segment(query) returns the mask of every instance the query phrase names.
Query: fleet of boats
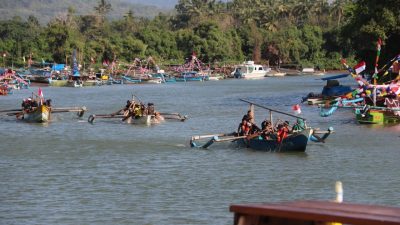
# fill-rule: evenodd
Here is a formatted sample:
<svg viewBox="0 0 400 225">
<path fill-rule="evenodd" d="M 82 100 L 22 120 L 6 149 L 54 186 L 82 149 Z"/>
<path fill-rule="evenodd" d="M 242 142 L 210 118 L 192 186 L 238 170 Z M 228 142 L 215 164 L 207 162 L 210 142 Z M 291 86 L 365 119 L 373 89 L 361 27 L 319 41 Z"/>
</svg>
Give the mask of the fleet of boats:
<svg viewBox="0 0 400 225">
<path fill-rule="evenodd" d="M 329 117 L 340 108 L 350 108 L 354 110 L 356 120 L 361 124 L 377 124 L 400 123 L 400 81 L 399 70 L 392 69 L 394 64 L 399 64 L 400 56 L 397 56 L 368 79 L 359 68 L 352 68 L 342 61 L 349 73 L 328 77 L 320 78 L 327 83 L 323 88 L 321 93 L 310 93 L 302 100 L 310 105 L 318 105 L 320 117 Z M 250 105 L 249 115 L 243 119 L 241 124 L 246 123 L 250 124 L 250 128 L 246 132 L 240 131 L 220 134 L 192 136 L 190 143 L 192 147 L 209 148 L 213 143 L 224 142 L 230 142 L 238 146 L 258 150 L 274 152 L 305 152 L 309 142 L 324 142 L 330 134 L 334 132 L 332 127 L 323 132 L 318 128 L 308 127 L 305 123 L 306 119 L 295 115 L 284 112 L 246 100 L 240 99 Z M 175 69 L 175 75 L 170 75 L 163 70 L 151 71 L 140 67 L 140 71 L 134 71 L 131 66 L 127 72 L 120 75 L 102 73 L 85 76 L 80 75 L 75 63 L 70 75 L 60 71 L 54 74 L 42 71 L 42 76 L 33 76 L 9 70 L 3 71 L 0 76 L 0 95 L 6 95 L 19 88 L 28 88 L 31 82 L 46 82 L 54 86 L 61 86 L 78 87 L 108 84 L 132 84 L 147 83 L 154 84 L 197 81 L 219 80 L 218 76 L 212 75 L 210 67 L 200 62 L 194 54 L 187 63 Z M 156 111 L 153 103 L 145 104 L 132 97 L 122 109 L 110 114 L 91 114 L 87 121 L 93 124 L 96 119 L 118 119 L 125 123 L 151 125 L 159 123 L 167 119 L 185 121 L 188 116 L 183 116 L 178 113 L 164 113 Z M 77 112 L 80 118 L 87 109 L 84 107 L 54 108 L 49 101 L 43 98 L 40 87 L 38 94 L 24 100 L 21 109 L 4 110 L 0 111 L 21 120 L 42 123 L 50 122 L 52 113 L 65 112 Z M 271 68 L 258 64 L 253 61 L 248 61 L 235 66 L 230 76 L 235 78 L 250 79 L 258 79 L 270 76 L 285 76 L 287 72 L 271 71 Z M 260 129 L 254 124 L 254 106 L 260 107 L 269 111 L 270 115 L 269 125 Z M 278 124 L 272 120 L 272 112 L 295 118 L 297 119 L 297 128 L 288 129 L 288 122 Z M 349 76 L 353 77 L 357 83 L 358 87 L 340 85 L 338 79 Z M 300 74 L 321 75 L 312 68 L 305 68 Z"/>
</svg>

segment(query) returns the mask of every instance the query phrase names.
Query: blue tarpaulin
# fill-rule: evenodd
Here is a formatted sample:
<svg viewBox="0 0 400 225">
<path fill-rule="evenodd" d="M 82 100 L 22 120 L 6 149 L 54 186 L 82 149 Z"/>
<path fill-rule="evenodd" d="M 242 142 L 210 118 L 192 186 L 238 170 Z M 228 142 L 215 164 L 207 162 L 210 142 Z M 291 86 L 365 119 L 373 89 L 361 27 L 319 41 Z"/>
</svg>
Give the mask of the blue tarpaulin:
<svg viewBox="0 0 400 225">
<path fill-rule="evenodd" d="M 321 78 L 321 80 L 330 80 L 335 79 L 344 78 L 350 75 L 351 74 L 340 74 L 342 75 L 337 75 L 324 78 Z"/>
<path fill-rule="evenodd" d="M 65 64 L 53 64 L 52 69 L 52 70 L 59 71 L 63 70 L 65 68 Z"/>
</svg>

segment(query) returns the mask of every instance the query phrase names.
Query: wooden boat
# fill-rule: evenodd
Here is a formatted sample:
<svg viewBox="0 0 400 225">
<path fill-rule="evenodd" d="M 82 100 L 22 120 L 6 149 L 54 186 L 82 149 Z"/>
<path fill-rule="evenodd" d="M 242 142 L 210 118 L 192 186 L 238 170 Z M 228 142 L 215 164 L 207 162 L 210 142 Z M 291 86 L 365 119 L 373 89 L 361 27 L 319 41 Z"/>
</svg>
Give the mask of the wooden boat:
<svg viewBox="0 0 400 225">
<path fill-rule="evenodd" d="M 49 81 L 49 86 L 60 87 L 64 87 L 68 86 L 69 81 L 67 80 L 55 80 L 53 79 Z"/>
<path fill-rule="evenodd" d="M 258 136 L 255 138 L 250 139 L 242 138 L 234 141 L 241 147 L 245 147 L 250 148 L 254 150 L 268 151 L 273 152 L 305 152 L 307 145 L 313 131 L 310 127 L 304 130 L 297 133 L 291 134 L 280 143 L 276 139 L 268 140 L 263 139 Z"/>
<path fill-rule="evenodd" d="M 400 123 L 400 115 L 394 111 L 386 109 L 370 109 L 364 112 L 363 111 L 362 109 L 356 109 L 356 117 L 357 121 L 361 124 L 389 124 Z"/>
<path fill-rule="evenodd" d="M 132 100 L 127 100 L 127 105 L 123 108 L 113 113 L 109 114 L 93 114 L 88 117 L 88 122 L 93 124 L 96 118 L 109 119 L 118 119 L 129 124 L 134 124 L 149 125 L 161 123 L 165 120 L 169 119 L 173 119 L 178 120 L 184 122 L 187 118 L 187 116 L 183 116 L 178 113 L 162 113 L 155 111 L 154 104 L 152 103 L 148 103 L 147 106 L 141 102 L 132 97 Z"/>
<path fill-rule="evenodd" d="M 275 71 L 271 71 L 266 74 L 265 77 L 281 77 L 286 76 L 287 73 L 278 71 L 273 70 Z"/>
<path fill-rule="evenodd" d="M 272 112 L 274 112 L 297 118 L 298 119 L 296 131 L 290 134 L 280 142 L 277 140 L 276 133 L 268 135 L 268 139 L 261 138 L 262 130 L 249 135 L 242 135 L 235 132 L 223 134 L 216 134 L 192 136 L 190 142 L 190 147 L 207 148 L 216 142 L 233 142 L 242 147 L 250 148 L 254 150 L 258 150 L 274 152 L 304 152 L 309 141 L 318 142 L 325 142 L 325 140 L 330 134 L 334 132 L 332 126 L 326 131 L 315 130 L 309 127 L 305 123 L 305 119 L 297 116 L 266 107 L 246 100 L 239 99 L 250 104 L 250 110 L 249 110 L 252 122 L 254 125 L 254 106 L 269 110 L 271 126 L 274 127 L 272 121 Z M 208 141 L 201 145 L 201 139 L 209 139 Z M 300 120 L 303 121 L 300 126 Z M 324 135 L 322 137 L 318 136 L 322 134 Z"/>
<path fill-rule="evenodd" d="M 183 72 L 179 75 L 175 77 L 176 81 L 179 82 L 200 81 L 205 81 L 209 80 L 209 76 L 206 74 L 200 73 L 196 71 L 190 71 L 188 72 Z"/>
<path fill-rule="evenodd" d="M 238 204 L 230 206 L 230 211 L 234 213 L 233 225 L 251 225 L 255 224 L 260 225 L 309 225 L 313 224 L 334 225 L 342 224 L 363 225 L 400 225 L 400 207 L 383 206 L 360 204 L 325 201 L 315 201 L 310 200 L 306 201 L 282 202 L 273 203 L 253 204 Z"/>
<path fill-rule="evenodd" d="M 48 122 L 50 121 L 51 111 L 51 107 L 49 107 L 45 105 L 39 105 L 31 111 L 23 111 L 22 115 L 20 115 L 21 119 L 22 119 L 28 122 L 34 122 L 41 123 Z"/>
<path fill-rule="evenodd" d="M 151 76 L 154 78 L 160 78 L 162 83 L 175 83 L 176 81 L 175 77 L 173 77 L 163 72 L 159 72 L 159 73 L 152 74 Z"/>
<path fill-rule="evenodd" d="M 128 117 L 128 120 L 127 118 L 126 123 L 131 124 L 148 125 L 160 123 L 163 119 L 159 117 L 157 120 L 155 115 L 144 115 L 137 118 L 130 116 L 132 117 Z"/>
<path fill-rule="evenodd" d="M 16 116 L 17 119 L 22 120 L 28 122 L 32 122 L 43 123 L 50 122 L 52 113 L 72 112 L 76 112 L 79 117 L 83 116 L 86 110 L 86 106 L 80 107 L 74 107 L 56 108 L 51 106 L 51 99 L 44 99 L 42 95 L 38 94 L 35 99 L 32 92 L 32 98 L 24 99 L 22 103 L 22 108 L 5 110 L 0 110 L 0 113 L 5 113 L 9 116 Z M 39 94 L 42 91 L 39 89 Z"/>
<path fill-rule="evenodd" d="M 7 84 L 0 84 L 0 96 L 3 95 L 7 95 L 9 94 L 11 89 L 9 88 Z"/>
</svg>

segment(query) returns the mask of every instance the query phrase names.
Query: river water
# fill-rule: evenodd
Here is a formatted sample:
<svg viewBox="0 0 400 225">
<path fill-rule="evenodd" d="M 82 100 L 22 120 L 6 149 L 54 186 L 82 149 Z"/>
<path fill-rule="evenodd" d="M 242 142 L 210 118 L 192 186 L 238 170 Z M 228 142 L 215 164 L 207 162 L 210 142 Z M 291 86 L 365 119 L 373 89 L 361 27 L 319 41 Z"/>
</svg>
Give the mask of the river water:
<svg viewBox="0 0 400 225">
<path fill-rule="evenodd" d="M 192 135 L 230 132 L 235 130 L 241 118 L 248 110 L 248 105 L 238 99 L 244 98 L 281 110 L 291 112 L 292 105 L 299 103 L 302 97 L 311 92 L 321 92 L 324 82 L 311 76 L 270 78 L 260 80 L 231 80 L 155 85 L 121 85 L 81 88 L 42 87 L 45 98 L 52 98 L 54 107 L 85 106 L 90 110 L 79 120 L 74 113 L 55 114 L 51 123 L 42 125 L 19 122 L 12 117 L 2 116 L 0 124 L 0 224 L 137 224 L 141 225 L 170 224 L 226 225 L 233 223 L 233 215 L 229 211 L 229 204 L 286 201 L 303 199 L 322 200 L 331 200 L 335 198 L 334 186 L 336 181 L 342 181 L 344 189 L 344 201 L 360 203 L 400 206 L 400 147 L 400 126 L 370 126 L 357 124 L 352 110 L 341 110 L 326 118 L 319 117 L 317 107 L 302 105 L 302 116 L 308 119 L 308 125 L 325 129 L 332 125 L 336 132 L 330 136 L 325 144 L 309 143 L 306 153 L 270 153 L 238 148 L 230 143 L 216 143 L 207 150 L 190 148 L 189 141 Z M 88 124 L 87 119 L 89 114 L 111 113 L 124 106 L 133 93 L 144 102 L 154 102 L 157 110 L 163 112 L 177 112 L 190 116 L 186 122 L 170 121 L 149 127 L 124 124 L 117 120 L 96 120 L 94 124 Z M 18 108 L 22 99 L 37 91 L 36 87 L 26 90 L 17 91 L 12 95 L 0 97 L 0 109 Z M 266 110 L 256 108 L 256 119 L 259 124 L 267 115 Z M 349 84 L 356 84 L 349 78 L 341 82 Z M 283 116 L 273 115 L 284 120 L 294 120 Z"/>
</svg>

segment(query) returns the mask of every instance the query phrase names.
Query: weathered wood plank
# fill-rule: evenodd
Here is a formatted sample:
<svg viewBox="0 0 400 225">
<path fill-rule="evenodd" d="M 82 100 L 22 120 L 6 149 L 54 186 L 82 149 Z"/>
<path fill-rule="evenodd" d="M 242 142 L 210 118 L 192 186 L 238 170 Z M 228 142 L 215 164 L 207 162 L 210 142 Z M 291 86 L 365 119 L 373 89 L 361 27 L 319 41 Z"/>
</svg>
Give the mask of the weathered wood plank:
<svg viewBox="0 0 400 225">
<path fill-rule="evenodd" d="M 394 207 L 357 204 L 315 201 L 299 201 L 297 202 L 261 204 L 235 205 L 230 206 L 230 211 L 249 219 L 254 216 L 262 218 L 269 218 L 267 223 L 259 223 L 262 224 L 270 224 L 277 219 L 286 224 L 285 220 L 291 220 L 291 224 L 303 224 L 307 221 L 324 222 L 337 222 L 358 225 L 400 225 L 400 208 Z M 239 216 L 235 216 L 237 224 L 239 224 Z M 293 221 L 298 221 L 298 223 L 293 223 Z M 256 220 L 254 217 L 250 220 Z M 252 223 L 243 223 L 247 225 Z"/>
</svg>

